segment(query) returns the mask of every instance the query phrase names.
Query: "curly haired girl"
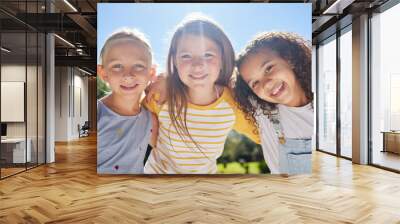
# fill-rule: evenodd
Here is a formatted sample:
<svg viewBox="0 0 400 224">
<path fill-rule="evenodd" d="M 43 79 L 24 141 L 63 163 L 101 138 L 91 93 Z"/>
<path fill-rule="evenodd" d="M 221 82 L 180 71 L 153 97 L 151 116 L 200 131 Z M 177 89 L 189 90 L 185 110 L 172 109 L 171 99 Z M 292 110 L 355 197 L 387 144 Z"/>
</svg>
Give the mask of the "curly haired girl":
<svg viewBox="0 0 400 224">
<path fill-rule="evenodd" d="M 236 62 L 238 72 L 237 79 L 234 85 L 234 95 L 241 108 L 246 114 L 247 119 L 259 127 L 261 142 L 265 159 L 272 173 L 297 174 L 311 172 L 311 138 L 313 134 L 313 95 L 311 89 L 311 51 L 309 43 L 296 34 L 283 32 L 267 32 L 259 35 L 249 42 L 245 48 L 239 55 Z"/>
</svg>

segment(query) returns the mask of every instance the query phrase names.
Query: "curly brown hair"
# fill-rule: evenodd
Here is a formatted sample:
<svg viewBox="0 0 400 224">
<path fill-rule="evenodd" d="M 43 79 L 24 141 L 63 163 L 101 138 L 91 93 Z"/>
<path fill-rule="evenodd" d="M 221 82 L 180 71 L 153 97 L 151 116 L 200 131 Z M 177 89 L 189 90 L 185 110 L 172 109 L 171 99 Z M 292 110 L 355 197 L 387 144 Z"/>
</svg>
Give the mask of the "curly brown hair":
<svg viewBox="0 0 400 224">
<path fill-rule="evenodd" d="M 240 68 L 249 56 L 258 53 L 260 50 L 267 49 L 274 51 L 278 56 L 287 61 L 289 65 L 291 65 L 296 78 L 299 82 L 301 87 L 304 91 L 309 102 L 313 101 L 313 94 L 311 88 L 311 49 L 310 42 L 296 34 L 287 32 L 266 32 L 257 36 L 251 41 L 247 45 L 238 56 L 236 62 L 237 69 L 236 72 L 236 81 L 233 85 L 233 89 L 236 101 L 238 102 L 239 106 L 246 114 L 246 118 L 257 126 L 255 119 L 258 110 L 261 109 L 264 115 L 269 115 L 276 108 L 276 104 L 265 101 L 257 96 L 239 74 Z"/>
</svg>

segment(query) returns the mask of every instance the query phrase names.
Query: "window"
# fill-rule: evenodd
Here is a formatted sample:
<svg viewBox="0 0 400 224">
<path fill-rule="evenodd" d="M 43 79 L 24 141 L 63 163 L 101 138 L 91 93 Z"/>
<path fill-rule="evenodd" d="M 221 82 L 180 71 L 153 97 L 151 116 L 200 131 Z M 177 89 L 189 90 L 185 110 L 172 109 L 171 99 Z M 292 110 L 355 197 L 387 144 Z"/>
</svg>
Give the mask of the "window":
<svg viewBox="0 0 400 224">
<path fill-rule="evenodd" d="M 318 52 L 318 94 L 317 92 L 318 102 L 318 149 L 324 151 L 332 153 L 336 153 L 336 40 L 336 36 L 334 35 L 321 44 L 319 45 Z"/>
<path fill-rule="evenodd" d="M 371 97 L 370 101 L 371 107 L 370 115 L 372 124 L 371 126 L 372 154 L 372 163 L 378 165 L 397 170 L 400 170 L 400 155 L 387 150 L 385 143 L 398 144 L 393 146 L 396 149 L 400 148 L 400 141 L 393 139 L 400 139 L 400 133 L 387 142 L 384 139 L 385 132 L 389 132 L 388 135 L 393 135 L 392 130 L 400 130 L 400 64 L 398 60 L 398 54 L 400 51 L 400 34 L 395 28 L 400 20 L 400 3 L 393 7 L 379 14 L 374 14 L 371 20 L 371 26 L 372 32 L 371 41 Z"/>
</svg>

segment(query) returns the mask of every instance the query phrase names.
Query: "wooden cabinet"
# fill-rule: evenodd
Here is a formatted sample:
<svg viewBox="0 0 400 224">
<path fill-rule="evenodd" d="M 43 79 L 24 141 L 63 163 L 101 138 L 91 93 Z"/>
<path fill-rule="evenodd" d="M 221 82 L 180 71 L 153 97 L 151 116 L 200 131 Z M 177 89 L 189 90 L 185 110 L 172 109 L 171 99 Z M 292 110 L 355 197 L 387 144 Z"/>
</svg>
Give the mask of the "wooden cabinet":
<svg viewBox="0 0 400 224">
<path fill-rule="evenodd" d="M 400 132 L 382 132 L 383 134 L 383 152 L 390 152 L 398 154 L 400 154 Z"/>
</svg>

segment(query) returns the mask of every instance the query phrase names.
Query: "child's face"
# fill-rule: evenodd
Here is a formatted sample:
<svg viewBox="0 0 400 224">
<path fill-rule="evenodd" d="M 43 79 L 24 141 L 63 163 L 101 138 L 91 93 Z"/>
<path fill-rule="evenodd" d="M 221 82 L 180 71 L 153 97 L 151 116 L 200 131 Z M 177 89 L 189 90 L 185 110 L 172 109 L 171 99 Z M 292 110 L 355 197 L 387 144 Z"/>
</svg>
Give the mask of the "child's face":
<svg viewBox="0 0 400 224">
<path fill-rule="evenodd" d="M 98 69 L 101 76 L 105 81 L 109 83 L 111 89 L 114 94 L 125 97 L 137 96 L 142 93 L 153 76 L 155 72 L 151 65 L 151 56 L 143 45 L 134 41 L 125 41 L 113 43 L 103 57 L 103 65 L 100 65 Z"/>
<path fill-rule="evenodd" d="M 206 87 L 212 87 L 218 78 L 221 70 L 221 50 L 214 41 L 204 36 L 188 34 L 182 36 L 179 40 L 177 46 L 177 51 L 175 57 L 175 64 L 177 68 L 179 76 L 182 82 L 191 89 L 200 89 Z"/>
<path fill-rule="evenodd" d="M 291 66 L 287 61 L 280 57 L 273 51 L 267 48 L 265 48 L 254 54 L 250 54 L 244 61 L 239 70 L 240 73 L 243 79 L 258 97 L 268 102 L 272 103 L 283 104 L 289 106 L 300 106 L 303 102 L 305 98 L 305 94 L 299 83 Z"/>
</svg>

